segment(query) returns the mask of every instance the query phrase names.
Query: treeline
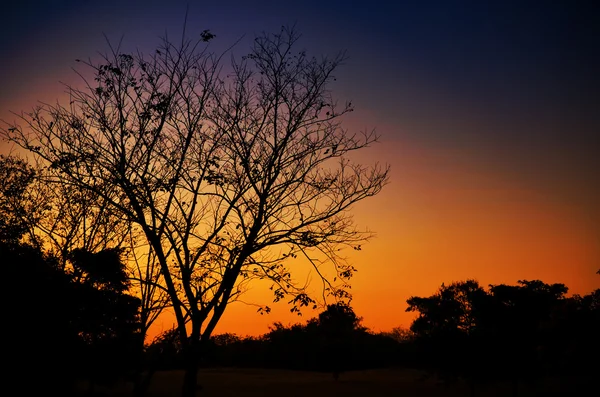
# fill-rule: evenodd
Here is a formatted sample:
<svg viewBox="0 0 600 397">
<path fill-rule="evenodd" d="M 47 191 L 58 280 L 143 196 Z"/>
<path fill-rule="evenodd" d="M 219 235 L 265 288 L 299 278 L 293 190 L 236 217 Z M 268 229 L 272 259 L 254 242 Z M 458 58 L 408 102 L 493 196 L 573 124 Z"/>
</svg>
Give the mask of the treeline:
<svg viewBox="0 0 600 397">
<path fill-rule="evenodd" d="M 408 306 L 407 311 L 417 312 L 418 316 L 412 324 L 411 329 L 415 336 L 414 342 L 418 355 L 415 362 L 416 366 L 432 370 L 451 379 L 461 377 L 477 382 L 511 380 L 516 388 L 520 381 L 546 377 L 573 375 L 595 375 L 600 368 L 598 364 L 600 327 L 600 288 L 585 296 L 567 296 L 568 288 L 563 284 L 547 284 L 538 280 L 521 280 L 515 285 L 491 285 L 486 289 L 473 279 L 441 286 L 436 293 L 428 297 L 412 297 L 407 300 Z"/>
<path fill-rule="evenodd" d="M 341 303 L 329 305 L 318 317 L 309 320 L 304 324 L 297 324 L 286 326 L 276 321 L 266 334 L 256 337 L 243 337 L 230 333 L 215 335 L 203 348 L 201 360 L 203 366 L 208 367 L 223 366 L 244 367 L 279 368 L 299 370 L 322 371 L 332 372 L 336 378 L 343 371 L 358 369 L 376 368 L 395 364 L 402 355 L 402 344 L 390 334 L 377 334 L 360 325 L 361 320 L 348 305 Z M 154 360 L 161 369 L 176 368 L 181 365 L 177 338 L 171 330 L 158 337 L 147 349 L 150 358 Z"/>
<path fill-rule="evenodd" d="M 441 286 L 437 292 L 428 297 L 410 297 L 407 310 L 419 314 L 409 329 L 398 328 L 388 332 L 375 333 L 362 326 L 360 319 L 349 306 L 343 304 L 331 305 L 317 317 L 304 323 L 285 326 L 276 322 L 269 332 L 259 337 L 241 337 L 234 334 L 215 335 L 204 348 L 202 360 L 204 366 L 268 367 L 323 371 L 330 371 L 337 377 L 342 371 L 394 366 L 423 369 L 449 380 L 461 378 L 477 382 L 511 381 L 516 382 L 549 376 L 574 374 L 578 375 L 593 374 L 598 370 L 600 323 L 600 288 L 585 296 L 567 296 L 568 288 L 563 284 L 547 284 L 538 280 L 521 280 L 515 285 L 491 285 L 486 289 L 473 279 Z M 168 332 L 159 337 L 148 349 L 148 353 L 162 369 L 178 367 L 177 341 L 173 334 Z"/>
<path fill-rule="evenodd" d="M 473 382 L 519 381 L 554 375 L 583 374 L 594 375 L 598 369 L 600 322 L 600 288 L 585 296 L 567 296 L 568 289 L 565 285 L 522 280 L 515 285 L 491 285 L 486 289 L 472 279 L 441 286 L 431 297 L 410 297 L 407 310 L 416 312 L 417 316 L 409 329 L 397 328 L 389 332 L 373 332 L 361 325 L 361 320 L 350 306 L 342 303 L 330 305 L 319 316 L 302 323 L 286 326 L 275 322 L 268 333 L 258 337 L 243 337 L 232 334 L 214 335 L 200 350 L 202 366 L 280 368 L 331 372 L 336 379 L 345 371 L 387 367 L 400 367 L 422 369 L 446 379 L 466 379 Z M 77 379 L 91 379 L 93 384 L 110 382 L 119 379 L 142 380 L 141 373 L 151 374 L 155 371 L 182 368 L 184 363 L 177 333 L 167 331 L 145 346 L 141 338 L 140 301 L 128 292 L 129 285 L 119 250 L 111 249 L 94 253 L 78 250 L 72 252 L 63 263 L 37 247 L 22 243 L 5 233 L 0 241 L 0 252 L 9 280 L 27 280 L 11 292 L 14 304 L 11 341 L 21 346 L 15 362 L 21 362 L 21 368 L 44 368 L 35 375 L 45 390 L 66 388 Z"/>
<path fill-rule="evenodd" d="M 583 296 L 567 296 L 568 288 L 563 284 L 547 284 L 538 280 L 523 280 L 514 285 L 491 285 L 485 288 L 472 279 L 441 286 L 431 297 L 410 297 L 407 310 L 418 314 L 409 329 L 398 329 L 385 333 L 376 333 L 365 328 L 350 306 L 343 304 L 330 305 L 317 317 L 306 322 L 287 326 L 276 322 L 269 332 L 259 337 L 241 337 L 231 334 L 215 335 L 202 343 L 199 353 L 202 366 L 270 367 L 332 372 L 337 378 L 343 371 L 392 366 L 424 369 L 450 379 L 461 378 L 482 382 L 510 379 L 514 381 L 558 374 L 595 374 L 598 369 L 600 322 L 600 289 Z M 125 377 L 136 378 L 139 392 L 144 390 L 141 373 L 150 374 L 155 370 L 182 368 L 184 359 L 178 335 L 171 330 L 145 346 L 144 337 L 152 304 L 143 301 L 150 295 L 132 291 L 131 278 L 123 261 L 124 251 L 104 233 L 117 230 L 121 223 L 101 213 L 96 214 L 97 226 L 83 233 L 76 221 L 89 217 L 87 201 L 76 192 L 66 191 L 62 197 L 63 207 L 44 208 L 43 198 L 50 193 L 33 196 L 27 188 L 34 182 L 35 172 L 21 160 L 0 157 L 0 256 L 4 270 L 7 335 L 9 362 L 29 379 L 33 376 L 39 381 L 27 384 L 27 394 L 34 395 L 36 385 L 43 390 L 61 390 L 77 379 L 91 379 L 93 384 Z M 48 213 L 54 213 L 56 219 L 47 220 Z"/>
</svg>

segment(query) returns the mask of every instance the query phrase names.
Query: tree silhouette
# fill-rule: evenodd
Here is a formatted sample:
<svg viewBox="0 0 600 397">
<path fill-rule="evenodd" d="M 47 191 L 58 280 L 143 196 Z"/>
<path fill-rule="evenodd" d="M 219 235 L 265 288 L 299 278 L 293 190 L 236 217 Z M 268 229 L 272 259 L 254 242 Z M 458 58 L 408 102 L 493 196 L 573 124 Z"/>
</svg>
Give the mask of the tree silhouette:
<svg viewBox="0 0 600 397">
<path fill-rule="evenodd" d="M 82 353 L 79 365 L 87 368 L 86 373 L 90 378 L 90 385 L 99 382 L 112 381 L 118 377 L 135 371 L 141 354 L 142 343 L 141 338 L 141 327 L 139 315 L 140 300 L 128 293 L 130 286 L 124 264 L 121 259 L 121 249 L 109 249 L 94 253 L 79 249 L 72 251 L 70 258 L 70 275 L 77 299 L 73 306 L 75 311 L 71 321 L 78 331 L 78 335 L 82 343 Z"/>
<path fill-rule="evenodd" d="M 453 381 L 460 376 L 476 377 L 479 368 L 481 349 L 479 336 L 484 328 L 482 316 L 487 314 L 486 292 L 476 280 L 468 280 L 447 285 L 442 284 L 437 293 L 429 297 L 410 297 L 407 301 L 408 306 L 406 310 L 419 312 L 419 316 L 414 320 L 410 328 L 414 334 L 422 352 L 424 360 L 421 365 L 433 370 L 446 380 Z"/>
<path fill-rule="evenodd" d="M 370 341 L 367 337 L 368 333 L 366 329 L 360 325 L 361 320 L 347 303 L 338 302 L 330 305 L 315 318 L 310 319 L 304 324 L 299 323 L 286 326 L 279 322 L 274 323 L 267 334 L 263 338 L 267 365 L 282 368 L 325 371 L 331 372 L 337 381 L 342 372 L 348 369 L 355 369 L 364 368 L 373 364 L 373 353 L 368 349 L 378 347 L 375 335 Z M 364 347 L 363 351 L 358 347 Z"/>
<path fill-rule="evenodd" d="M 361 320 L 354 312 L 352 308 L 346 303 L 335 303 L 327 306 L 326 310 L 319 314 L 318 319 L 318 327 L 324 339 L 324 349 L 327 361 L 333 374 L 335 380 L 338 380 L 353 352 L 352 346 L 357 332 L 360 328 L 359 324 Z"/>
<path fill-rule="evenodd" d="M 8 240 L 0 240 L 0 251 L 5 279 L 10 281 L 11 287 L 3 288 L 2 297 L 6 304 L 5 317 L 11 321 L 5 324 L 3 339 L 7 346 L 5 360 L 15 371 L 7 377 L 7 387 L 13 386 L 15 390 L 21 390 L 24 395 L 39 395 L 36 393 L 64 392 L 75 375 L 75 354 L 78 346 L 77 331 L 70 323 L 74 316 L 71 303 L 75 300 L 68 276 L 59 269 L 55 260 L 44 255 L 39 248 Z M 15 380 L 27 379 L 27 383 L 22 383 Z M 58 357 L 63 358 L 59 363 Z"/>
<path fill-rule="evenodd" d="M 598 321 L 594 319 L 593 308 L 594 294 L 566 298 L 568 288 L 563 284 L 547 284 L 539 280 L 519 280 L 516 285 L 490 285 L 486 292 L 474 279 L 441 287 L 437 293 L 429 297 L 410 297 L 407 311 L 418 311 L 419 315 L 411 326 L 422 354 L 427 357 L 426 366 L 446 375 L 467 377 L 473 381 L 487 381 L 495 379 L 510 379 L 513 384 L 513 394 L 517 395 L 519 382 L 558 372 L 572 373 L 564 364 L 574 361 L 583 362 L 582 357 L 591 358 L 586 352 L 597 351 L 597 344 L 590 335 L 598 331 Z"/>
<path fill-rule="evenodd" d="M 347 298 L 346 286 L 355 269 L 340 256 L 340 247 L 358 248 L 371 234 L 356 229 L 348 212 L 354 203 L 379 193 L 388 180 L 388 167 L 366 167 L 352 162 L 348 155 L 377 141 L 375 131 L 353 134 L 341 128 L 340 117 L 354 109 L 349 102 L 339 110 L 328 89 L 345 55 L 318 59 L 296 49 L 299 36 L 293 29 L 282 28 L 281 32 L 258 36 L 248 56 L 232 63 L 232 73 L 221 75 L 221 57 L 210 52 L 206 43 L 215 36 L 206 31 L 197 41 L 183 39 L 179 46 L 167 40 L 151 55 L 121 53 L 119 48 L 112 48 L 100 63 L 84 62 L 95 74 L 94 80 L 84 80 L 85 90 L 69 86 L 70 105 L 42 105 L 22 115 L 23 125 L 10 125 L 2 130 L 2 135 L 31 152 L 53 171 L 47 182 L 72 186 L 101 198 L 113 213 L 132 223 L 160 265 L 160 287 L 168 294 L 186 361 L 186 373 L 182 394 L 189 397 L 195 393 L 198 359 L 202 342 L 208 340 L 228 303 L 239 297 L 248 283 L 258 279 L 271 281 L 276 302 L 288 296 L 293 311 L 315 303 L 304 285 L 295 283 L 290 266 L 300 266 L 298 256 L 319 276 L 325 292 L 337 298 Z M 332 265 L 327 273 L 323 265 Z"/>
<path fill-rule="evenodd" d="M 409 328 L 402 326 L 392 328 L 389 332 L 382 332 L 382 334 L 400 343 L 409 343 L 413 341 L 415 337 L 415 333 Z"/>
<path fill-rule="evenodd" d="M 0 240 L 0 251 L 7 278 L 15 282 L 22 280 L 22 288 L 14 288 L 4 297 L 10 302 L 8 318 L 13 322 L 4 341 L 15 345 L 16 357 L 12 357 L 11 364 L 20 369 L 33 368 L 19 375 L 37 379 L 26 389 L 26 393 L 56 393 L 62 395 L 68 392 L 74 380 L 80 378 L 91 380 L 90 386 L 99 381 L 109 381 L 136 369 L 133 364 L 140 351 L 139 300 L 127 293 L 128 286 L 117 252 L 102 252 L 95 254 L 77 252 L 72 272 L 61 266 L 58 259 L 43 252 L 40 248 L 25 243 L 8 240 Z M 40 369 L 33 373 L 35 367 Z"/>
<path fill-rule="evenodd" d="M 33 224 L 38 222 L 40 215 L 38 207 L 29 193 L 28 188 L 33 183 L 35 176 L 35 171 L 25 160 L 12 156 L 0 156 L 0 200 L 0 241 L 6 242 L 19 243 L 24 238 L 34 245 L 39 245 L 31 226 Z"/>
</svg>

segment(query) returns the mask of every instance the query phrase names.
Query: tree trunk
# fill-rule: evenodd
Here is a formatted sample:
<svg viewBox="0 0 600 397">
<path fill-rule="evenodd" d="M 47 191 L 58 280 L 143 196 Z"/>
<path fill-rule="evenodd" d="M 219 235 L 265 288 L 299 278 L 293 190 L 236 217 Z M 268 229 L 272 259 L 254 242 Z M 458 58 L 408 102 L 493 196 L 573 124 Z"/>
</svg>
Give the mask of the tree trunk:
<svg viewBox="0 0 600 397">
<path fill-rule="evenodd" d="M 199 356 L 200 352 L 199 346 L 201 344 L 193 338 L 185 348 L 184 354 L 185 368 L 181 397 L 195 397 L 197 392 L 201 388 L 198 384 Z"/>
<path fill-rule="evenodd" d="M 476 393 L 476 382 L 472 379 L 471 379 L 467 382 L 469 382 L 470 394 L 471 397 L 475 397 Z"/>
<path fill-rule="evenodd" d="M 153 376 L 156 371 L 155 367 L 149 367 L 146 372 L 141 368 L 135 375 L 133 394 L 134 397 L 144 397 L 150 385 Z"/>
<path fill-rule="evenodd" d="M 196 395 L 198 372 L 198 365 L 193 363 L 188 363 L 185 370 L 182 389 L 182 397 L 195 397 Z"/>
</svg>

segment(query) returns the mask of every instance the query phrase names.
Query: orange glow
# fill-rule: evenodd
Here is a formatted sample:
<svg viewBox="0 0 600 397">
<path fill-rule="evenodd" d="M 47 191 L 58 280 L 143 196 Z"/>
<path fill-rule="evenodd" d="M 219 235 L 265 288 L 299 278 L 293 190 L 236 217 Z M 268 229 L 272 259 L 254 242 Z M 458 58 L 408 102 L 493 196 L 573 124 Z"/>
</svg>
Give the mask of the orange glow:
<svg viewBox="0 0 600 397">
<path fill-rule="evenodd" d="M 354 116 L 343 126 L 352 130 L 376 125 L 382 132 L 383 143 L 366 150 L 359 160 L 365 163 L 382 162 L 391 164 L 391 182 L 380 195 L 362 202 L 353 211 L 357 225 L 374 231 L 378 235 L 358 251 L 348 252 L 348 257 L 358 270 L 352 282 L 353 306 L 357 314 L 364 318 L 364 325 L 375 331 L 384 331 L 400 325 L 408 327 L 414 315 L 405 311 L 407 298 L 414 295 L 425 296 L 433 294 L 442 283 L 475 278 L 483 285 L 504 283 L 514 284 L 521 279 L 539 279 L 548 283 L 564 283 L 572 293 L 585 294 L 600 286 L 600 277 L 594 273 L 600 268 L 600 239 L 596 207 L 592 209 L 578 206 L 534 187 L 526 180 L 514 176 L 521 170 L 511 168 L 512 174 L 493 171 L 470 156 L 467 152 L 394 137 L 400 126 L 392 124 L 382 126 L 375 115 L 364 115 L 359 105 L 356 114 L 366 117 L 358 123 Z M 287 304 L 273 304 L 271 315 L 259 315 L 255 307 L 233 302 L 228 308 L 215 333 L 231 332 L 240 335 L 259 335 L 268 331 L 268 326 L 277 320 L 285 324 L 305 321 L 317 312 L 305 311 L 303 318 L 291 313 Z M 36 86 L 29 85 L 0 102 L 0 118 L 9 121 L 16 119 L 8 111 L 28 110 L 39 100 L 53 102 L 62 95 L 63 87 L 57 81 L 74 78 L 67 66 L 62 75 L 47 75 L 35 81 Z M 268 289 L 257 286 L 245 296 L 248 302 L 268 304 L 273 300 Z M 172 318 L 166 315 L 152 327 L 149 337 L 172 327 Z M 0 153 L 5 154 L 12 149 L 9 145 L 0 141 Z M 431 126 L 441 130 L 443 122 L 431 121 Z M 465 127 L 477 128 L 464 121 Z M 420 125 L 420 129 L 427 130 L 428 125 Z"/>
<path fill-rule="evenodd" d="M 600 258 L 598 240 L 593 238 L 585 213 L 578 213 L 524 187 L 512 185 L 446 159 L 438 153 L 412 147 L 408 144 L 385 144 L 371 149 L 363 161 L 387 159 L 392 165 L 392 181 L 380 195 L 362 202 L 354 211 L 357 224 L 375 231 L 378 235 L 358 252 L 347 253 L 358 269 L 352 283 L 354 310 L 364 319 L 363 324 L 375 331 L 385 331 L 397 326 L 409 326 L 415 314 L 405 312 L 407 298 L 413 295 L 429 296 L 442 284 L 474 277 L 483 285 L 504 283 L 514 284 L 521 279 L 539 279 L 548 283 L 565 283 L 570 289 L 570 293 L 586 294 L 598 287 L 599 281 L 595 274 Z M 241 335 L 259 335 L 268 331 L 268 326 L 277 320 L 285 324 L 305 321 L 318 313 L 306 311 L 302 317 L 290 313 L 286 304 L 274 304 L 272 314 L 260 316 L 254 307 L 237 302 L 229 306 L 215 332 L 229 332 Z M 246 300 L 268 304 L 271 300 L 270 291 L 257 287 L 249 292 Z M 164 323 L 155 325 L 152 332 L 168 329 L 170 321 L 166 318 Z"/>
</svg>

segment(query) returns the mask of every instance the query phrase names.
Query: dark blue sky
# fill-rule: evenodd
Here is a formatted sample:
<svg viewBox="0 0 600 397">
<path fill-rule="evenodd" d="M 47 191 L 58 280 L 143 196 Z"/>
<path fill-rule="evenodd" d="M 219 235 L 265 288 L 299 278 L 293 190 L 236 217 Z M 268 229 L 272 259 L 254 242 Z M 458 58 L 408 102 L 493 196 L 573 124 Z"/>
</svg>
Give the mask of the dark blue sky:
<svg viewBox="0 0 600 397">
<path fill-rule="evenodd" d="M 283 24 L 296 24 L 305 36 L 305 45 L 314 52 L 329 53 L 345 48 L 350 58 L 346 67 L 340 71 L 339 95 L 353 98 L 358 107 L 369 113 L 376 124 L 402 127 L 385 132 L 385 139 L 393 141 L 408 139 L 432 146 L 458 150 L 470 159 L 502 174 L 518 174 L 550 192 L 578 196 L 587 206 L 600 199 L 599 175 L 600 87 L 600 9 L 593 1 L 399 1 L 395 2 L 311 1 L 298 2 L 264 1 L 226 1 L 209 3 L 196 1 L 109 1 L 23 1 L 4 6 L 0 37 L 1 75 L 0 110 L 4 113 L 14 100 L 49 78 L 61 76 L 73 66 L 73 59 L 88 56 L 106 48 L 102 33 L 115 41 L 124 34 L 126 44 L 136 46 L 155 45 L 157 37 L 166 31 L 173 36 L 180 34 L 185 8 L 189 5 L 188 29 L 193 34 L 211 28 L 221 45 L 229 44 L 245 33 L 249 37 L 264 30 L 273 31 Z"/>
</svg>

